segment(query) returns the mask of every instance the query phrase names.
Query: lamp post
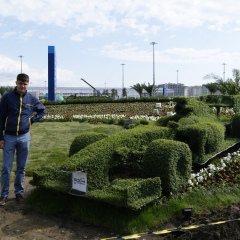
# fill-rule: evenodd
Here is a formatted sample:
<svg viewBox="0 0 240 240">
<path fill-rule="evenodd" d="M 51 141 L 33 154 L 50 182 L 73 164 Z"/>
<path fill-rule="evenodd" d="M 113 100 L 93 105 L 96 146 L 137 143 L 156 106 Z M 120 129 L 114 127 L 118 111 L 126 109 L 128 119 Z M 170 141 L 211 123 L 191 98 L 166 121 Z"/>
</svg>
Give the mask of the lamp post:
<svg viewBox="0 0 240 240">
<path fill-rule="evenodd" d="M 155 64 L 154 49 L 154 45 L 158 43 L 154 42 L 151 42 L 150 45 L 153 45 L 153 83 L 152 96 L 154 96 L 155 81 Z"/>
<path fill-rule="evenodd" d="M 21 55 L 17 57 L 21 58 L 20 59 L 21 63 L 21 74 L 22 72 L 22 60 L 23 56 Z"/>
<path fill-rule="evenodd" d="M 179 70 L 176 70 L 177 74 L 177 97 L 179 95 L 178 86 L 178 74 Z"/>
<path fill-rule="evenodd" d="M 123 96 L 124 82 L 124 65 L 126 64 L 121 64 L 122 66 L 122 98 Z"/>
<path fill-rule="evenodd" d="M 222 66 L 223 64 L 223 81 L 225 81 L 225 65 L 227 64 L 223 63 Z"/>
</svg>

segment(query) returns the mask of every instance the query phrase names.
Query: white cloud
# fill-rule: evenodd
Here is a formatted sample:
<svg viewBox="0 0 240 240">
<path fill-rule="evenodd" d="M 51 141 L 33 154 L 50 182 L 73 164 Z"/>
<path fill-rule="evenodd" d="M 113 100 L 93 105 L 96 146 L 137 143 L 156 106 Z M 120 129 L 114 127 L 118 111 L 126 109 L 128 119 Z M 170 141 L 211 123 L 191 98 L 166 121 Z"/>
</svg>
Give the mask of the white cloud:
<svg viewBox="0 0 240 240">
<path fill-rule="evenodd" d="M 69 85 L 78 87 L 80 82 L 79 77 L 75 76 L 75 75 L 72 71 L 65 69 L 61 68 L 57 68 L 57 79 L 56 83 L 57 87 L 68 87 L 71 86 Z"/>
<path fill-rule="evenodd" d="M 234 51 L 236 52 L 224 52 L 220 49 L 205 49 L 183 48 L 173 48 L 160 51 L 155 49 L 155 61 L 163 63 L 191 63 L 189 64 L 197 63 L 201 64 L 212 63 L 227 61 L 229 64 L 238 62 L 240 57 L 240 52 Z M 129 43 L 124 46 L 122 46 L 116 43 L 112 43 L 112 44 L 104 46 L 100 53 L 102 55 L 106 57 L 113 58 L 121 60 L 128 59 L 128 61 L 135 61 L 148 62 L 152 61 L 152 51 L 142 51 L 138 49 Z"/>
<path fill-rule="evenodd" d="M 165 28 L 171 27 L 176 28 L 180 27 L 191 28 L 208 25 L 210 29 L 219 30 L 227 26 L 230 22 L 240 26 L 239 17 L 240 2 L 233 0 L 219 0 L 221 1 L 210 0 L 206 1 L 196 0 L 191 1 L 187 0 L 170 0 L 166 1 L 160 0 L 146 0 L 131 1 L 121 0 L 117 1 L 113 0 L 91 0 L 91 2 L 83 0 L 64 0 L 60 1 L 54 0 L 42 0 L 36 1 L 22 0 L 20 5 L 17 1 L 11 0 L 0 0 L 1 8 L 0 16 L 5 17 L 10 17 L 18 19 L 22 22 L 34 22 L 38 24 L 53 25 L 63 27 L 78 28 L 87 25 L 92 25 L 92 29 L 99 28 L 112 32 L 123 27 L 127 27 L 136 31 L 141 34 L 158 31 L 161 25 L 165 24 Z M 158 23 L 152 26 L 151 20 Z"/>
<path fill-rule="evenodd" d="M 0 36 L 2 38 L 8 38 L 13 36 L 17 34 L 15 31 L 10 31 L 6 32 L 3 32 Z"/>
<path fill-rule="evenodd" d="M 83 39 L 83 34 L 79 33 L 80 34 L 75 34 L 70 37 L 70 38 L 72 41 L 76 41 L 81 42 Z"/>
<path fill-rule="evenodd" d="M 34 35 L 35 31 L 34 30 L 30 30 L 26 32 L 22 32 L 24 33 L 20 34 L 20 38 L 26 40 L 30 38 Z"/>
<path fill-rule="evenodd" d="M 1 56 L 0 54 L 0 72 L 6 73 L 11 72 L 9 73 L 14 73 L 16 72 L 16 68 L 19 68 L 19 62 L 15 61 L 8 57 L 4 56 Z"/>
<path fill-rule="evenodd" d="M 33 1 L 21 0 L 21 4 L 15 0 L 0 0 L 1 9 L 0 14 L 0 38 L 1 42 L 0 61 L 1 85 L 4 79 L 13 79 L 20 69 L 20 62 L 17 57 L 19 53 L 29 57 L 23 60 L 23 69 L 31 76 L 34 85 L 43 85 L 47 78 L 47 45 L 56 45 L 59 65 L 58 74 L 58 85 L 73 86 L 79 81 L 76 75 L 92 75 L 88 78 L 99 79 L 100 74 L 103 79 L 98 82 L 113 81 L 113 79 L 121 78 L 121 70 L 116 75 L 113 70 L 116 64 L 125 63 L 133 66 L 126 71 L 126 77 L 131 74 L 133 79 L 137 76 L 139 80 L 144 75 L 140 71 L 145 71 L 145 79 L 151 75 L 152 49 L 150 42 L 155 41 L 159 43 L 155 49 L 155 60 L 157 64 L 167 66 L 158 74 L 165 74 L 164 79 L 168 79 L 168 72 L 170 68 L 179 69 L 183 73 L 180 64 L 194 72 L 194 78 L 197 70 L 201 76 L 212 70 L 211 68 L 214 64 L 221 68 L 221 63 L 226 62 L 229 69 L 238 64 L 240 56 L 238 49 L 240 22 L 239 18 L 240 2 L 233 0 L 191 0 L 130 0 L 41 0 Z M 144 66 L 135 74 L 135 70 L 140 66 Z M 15 56 L 15 60 L 8 58 L 7 56 Z M 198 64 L 202 64 L 202 68 L 198 68 Z M 191 66 L 197 66 L 195 70 Z M 146 62 L 150 64 L 140 64 Z M 188 75 L 191 71 L 186 71 Z"/>
</svg>

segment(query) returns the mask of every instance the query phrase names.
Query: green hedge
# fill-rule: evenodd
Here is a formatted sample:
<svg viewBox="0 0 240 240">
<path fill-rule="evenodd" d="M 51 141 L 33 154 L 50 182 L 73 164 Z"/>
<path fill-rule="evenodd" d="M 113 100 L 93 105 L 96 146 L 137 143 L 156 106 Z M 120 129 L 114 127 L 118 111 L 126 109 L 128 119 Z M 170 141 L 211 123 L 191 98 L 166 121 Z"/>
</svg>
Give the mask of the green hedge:
<svg viewBox="0 0 240 240">
<path fill-rule="evenodd" d="M 67 184 L 64 183 L 69 182 L 69 189 L 70 187 L 69 177 L 67 172 L 72 172 L 78 170 L 82 170 L 87 172 L 88 180 L 88 189 L 89 191 L 103 188 L 109 184 L 109 170 L 118 164 L 117 160 L 113 157 L 116 150 L 122 147 L 126 146 L 130 149 L 134 150 L 138 150 L 142 148 L 142 146 L 146 146 L 154 140 L 159 138 L 170 139 L 174 139 L 174 133 L 171 129 L 162 127 L 152 126 L 139 126 L 139 127 L 121 132 L 110 136 L 87 146 L 65 161 L 62 165 L 53 167 L 55 173 L 65 169 L 66 173 L 58 176 L 52 176 L 51 167 L 49 171 L 45 168 L 41 168 L 34 172 L 33 177 L 33 183 L 38 186 L 42 186 L 48 188 L 58 185 L 58 189 Z M 66 191 L 65 187 L 62 191 Z"/>
<path fill-rule="evenodd" d="M 231 106 L 229 107 L 233 106 L 234 102 L 234 96 L 224 95 L 203 95 L 205 96 L 200 96 L 199 99 L 204 102 L 208 104 L 220 105 Z"/>
<path fill-rule="evenodd" d="M 112 182 L 110 186 L 105 188 L 102 190 L 94 190 L 88 193 L 88 198 L 93 199 L 99 201 L 106 202 L 119 207 L 123 207 L 128 208 L 133 210 L 137 210 L 154 200 L 158 199 L 161 195 L 161 181 L 159 177 L 143 179 L 117 179 Z"/>
<path fill-rule="evenodd" d="M 240 112 L 236 113 L 232 120 L 232 130 L 231 135 L 234 137 L 240 137 Z"/>
<path fill-rule="evenodd" d="M 176 101 L 175 110 L 175 114 L 172 116 L 165 116 L 157 120 L 156 123 L 159 126 L 168 126 L 168 123 L 171 121 L 177 122 L 181 120 L 182 118 L 195 117 L 195 119 L 199 117 L 204 118 L 215 120 L 216 120 L 216 116 L 213 115 L 211 110 L 207 104 L 196 99 L 196 98 L 181 97 L 177 97 L 173 99 Z"/>
<path fill-rule="evenodd" d="M 88 133 L 84 133 L 79 136 L 76 137 L 73 141 L 70 147 L 69 152 L 69 157 L 73 155 L 88 145 L 93 143 L 104 138 L 108 136 L 108 135 L 104 133 L 99 133 L 92 132 Z"/>
<path fill-rule="evenodd" d="M 193 115 L 201 117 L 207 117 L 211 116 L 211 110 L 207 104 L 196 99 L 197 98 L 192 98 L 180 97 L 176 100 L 177 102 L 175 106 L 175 112 L 180 115 L 185 116 Z"/>
<path fill-rule="evenodd" d="M 201 96 L 199 97 L 200 101 L 202 101 L 209 105 L 209 106 L 218 108 L 222 107 L 226 107 L 233 108 L 235 113 L 239 112 L 240 110 L 240 95 L 204 95 L 206 96 Z"/>
<path fill-rule="evenodd" d="M 143 175 L 148 178 L 155 177 L 160 177 L 162 184 L 163 193 L 168 195 L 171 193 L 175 193 L 184 186 L 185 186 L 190 176 L 191 171 L 192 167 L 192 157 L 191 152 L 187 144 L 177 141 L 171 140 L 159 139 L 151 142 L 148 147 L 143 157 L 142 170 Z"/>
<path fill-rule="evenodd" d="M 222 144 L 224 140 L 225 128 L 223 124 L 216 122 L 209 123 L 209 122 L 200 121 L 200 122 L 192 124 L 187 125 L 185 124 L 180 125 L 176 133 L 176 139 L 179 141 L 187 143 L 190 148 L 192 152 L 193 162 L 196 163 L 203 163 L 204 159 L 204 155 L 213 152 L 218 151 Z"/>
</svg>

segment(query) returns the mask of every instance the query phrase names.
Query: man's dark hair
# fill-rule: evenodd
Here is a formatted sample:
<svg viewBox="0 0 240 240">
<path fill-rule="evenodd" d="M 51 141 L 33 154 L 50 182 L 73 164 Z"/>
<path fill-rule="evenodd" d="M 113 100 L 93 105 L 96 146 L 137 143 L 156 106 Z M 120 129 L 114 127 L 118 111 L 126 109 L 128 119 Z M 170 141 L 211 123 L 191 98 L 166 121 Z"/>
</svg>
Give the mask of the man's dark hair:
<svg viewBox="0 0 240 240">
<path fill-rule="evenodd" d="M 17 81 L 28 82 L 29 82 L 29 76 L 27 74 L 21 73 L 22 74 L 18 74 L 17 77 Z"/>
</svg>

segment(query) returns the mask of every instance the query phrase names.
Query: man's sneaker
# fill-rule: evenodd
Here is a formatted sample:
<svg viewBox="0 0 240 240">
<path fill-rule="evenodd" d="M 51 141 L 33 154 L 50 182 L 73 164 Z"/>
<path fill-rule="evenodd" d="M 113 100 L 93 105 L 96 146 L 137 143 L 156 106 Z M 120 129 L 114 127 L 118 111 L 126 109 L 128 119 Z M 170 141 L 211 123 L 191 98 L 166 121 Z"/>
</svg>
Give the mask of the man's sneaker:
<svg viewBox="0 0 240 240">
<path fill-rule="evenodd" d="M 16 194 L 16 199 L 18 203 L 20 203 L 24 202 L 24 197 L 20 194 Z"/>
<path fill-rule="evenodd" d="M 4 206 L 6 204 L 7 198 L 8 197 L 0 197 L 0 206 Z"/>
</svg>

